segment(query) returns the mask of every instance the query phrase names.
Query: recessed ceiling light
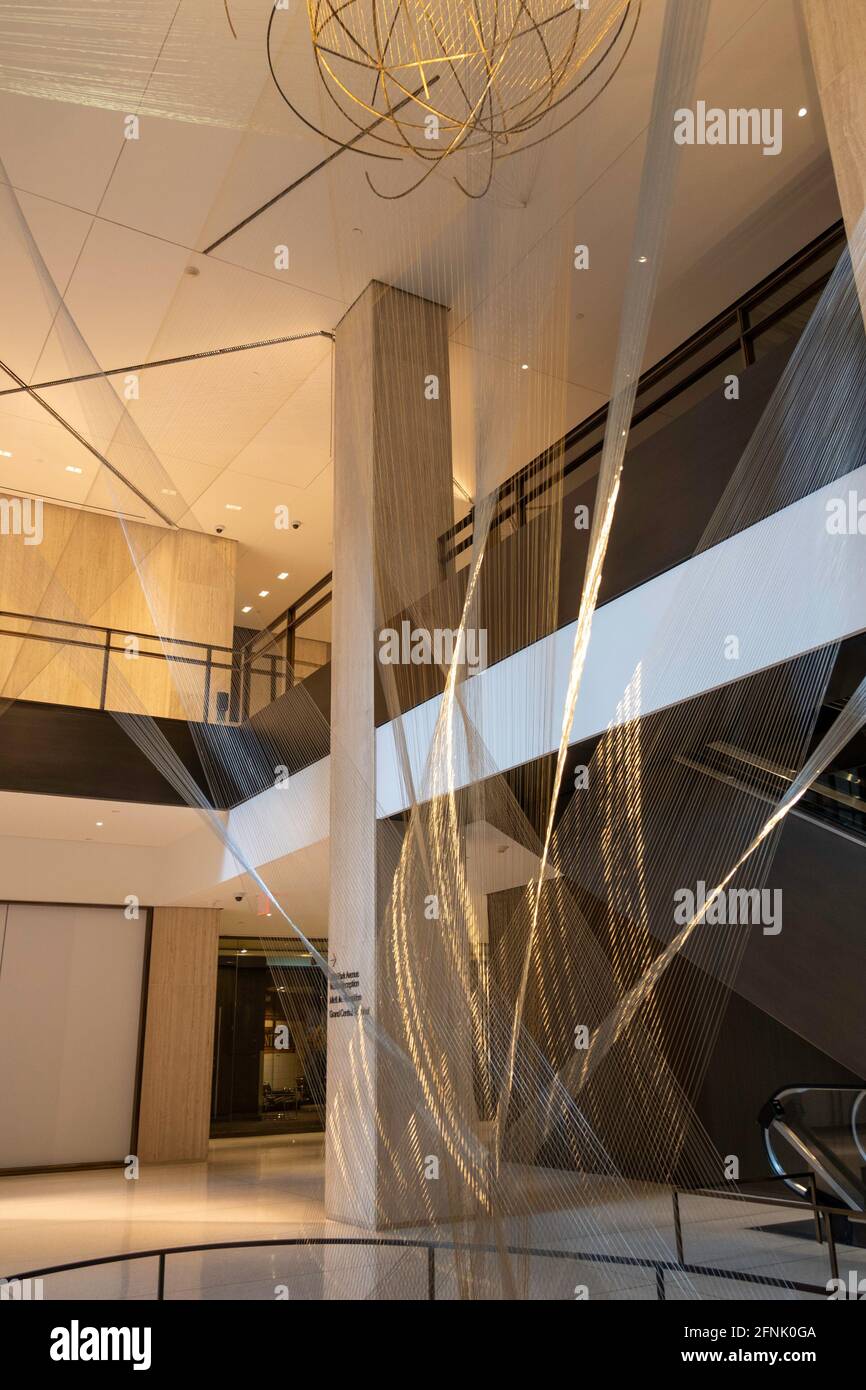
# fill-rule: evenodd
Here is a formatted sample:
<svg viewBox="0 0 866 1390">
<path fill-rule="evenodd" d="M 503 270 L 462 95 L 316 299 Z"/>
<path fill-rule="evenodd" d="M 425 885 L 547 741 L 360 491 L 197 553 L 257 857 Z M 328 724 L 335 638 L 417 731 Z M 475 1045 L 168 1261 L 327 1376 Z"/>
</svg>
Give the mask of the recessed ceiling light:
<svg viewBox="0 0 866 1390">
<path fill-rule="evenodd" d="M 225 504 L 225 509 L 229 510 L 238 511 L 242 510 L 242 506 L 237 504 L 232 504 L 228 503 L 230 504 Z"/>
<path fill-rule="evenodd" d="M 252 611 L 252 605 L 247 605 L 242 608 L 242 613 L 248 613 Z"/>
<path fill-rule="evenodd" d="M 521 369 L 525 371 L 529 369 L 529 364 L 525 363 L 521 364 Z"/>
<path fill-rule="evenodd" d="M 644 255 L 638 256 L 638 263 L 642 264 L 646 263 L 648 258 Z"/>
<path fill-rule="evenodd" d="M 808 109 L 804 106 L 798 109 L 798 117 L 803 118 L 808 114 Z"/>
<path fill-rule="evenodd" d="M 96 826 L 101 828 L 104 824 L 104 822 L 100 820 L 96 822 Z"/>
<path fill-rule="evenodd" d="M 64 471 L 74 474 L 82 474 L 83 470 L 82 468 L 77 466 L 71 465 L 67 465 Z"/>
<path fill-rule="evenodd" d="M 289 576 L 289 572 L 280 572 L 277 576 L 278 580 L 286 580 Z"/>
<path fill-rule="evenodd" d="M 13 456 L 12 452 L 4 449 L 0 451 L 0 456 L 7 458 L 12 458 Z"/>
<path fill-rule="evenodd" d="M 263 590 L 259 592 L 259 597 L 265 598 L 270 595 L 268 590 Z"/>
</svg>

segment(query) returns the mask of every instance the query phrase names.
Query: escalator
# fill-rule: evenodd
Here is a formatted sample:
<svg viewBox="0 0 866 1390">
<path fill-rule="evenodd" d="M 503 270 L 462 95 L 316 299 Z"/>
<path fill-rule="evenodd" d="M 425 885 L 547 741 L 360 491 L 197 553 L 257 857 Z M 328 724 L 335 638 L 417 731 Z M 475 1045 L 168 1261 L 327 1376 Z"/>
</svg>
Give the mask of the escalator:
<svg viewBox="0 0 866 1390">
<path fill-rule="evenodd" d="M 768 1157 L 773 1170 L 797 1195 L 807 1199 L 811 1196 L 809 1185 L 801 1179 L 784 1175 L 814 1173 L 819 1202 L 856 1213 L 866 1212 L 866 1089 L 857 1086 L 797 1085 L 780 1088 L 765 1104 L 758 1117 Z M 857 1246 L 866 1244 L 866 1223 L 834 1217 L 837 1238 Z"/>
</svg>

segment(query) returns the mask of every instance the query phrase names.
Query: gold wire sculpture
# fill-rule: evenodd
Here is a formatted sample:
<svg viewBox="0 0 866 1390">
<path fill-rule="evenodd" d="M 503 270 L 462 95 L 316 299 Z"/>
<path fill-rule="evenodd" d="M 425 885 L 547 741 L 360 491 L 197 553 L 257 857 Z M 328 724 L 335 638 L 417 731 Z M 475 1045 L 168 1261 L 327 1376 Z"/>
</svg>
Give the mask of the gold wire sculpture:
<svg viewBox="0 0 866 1390">
<path fill-rule="evenodd" d="M 329 141 L 371 154 L 370 141 L 398 152 L 391 159 L 411 155 L 429 166 L 421 178 L 400 193 L 379 195 L 400 198 L 424 181 L 441 162 L 459 152 L 481 152 L 486 166 L 482 187 L 473 193 L 456 179 L 468 196 L 481 197 L 490 186 L 496 161 L 523 151 L 556 133 L 582 113 L 572 108 L 578 92 L 607 59 L 611 70 L 589 99 L 594 101 L 620 66 L 634 34 L 641 0 L 451 0 L 307 0 L 310 29 L 319 76 L 330 101 L 357 132 L 350 140 L 338 140 L 317 126 Z"/>
</svg>

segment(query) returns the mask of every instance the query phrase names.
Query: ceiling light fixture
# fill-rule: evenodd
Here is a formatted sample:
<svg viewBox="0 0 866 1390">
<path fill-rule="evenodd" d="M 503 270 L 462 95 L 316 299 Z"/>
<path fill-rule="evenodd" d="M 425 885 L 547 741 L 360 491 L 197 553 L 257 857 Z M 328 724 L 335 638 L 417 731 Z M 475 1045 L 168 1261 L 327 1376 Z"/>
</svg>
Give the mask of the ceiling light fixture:
<svg viewBox="0 0 866 1390">
<path fill-rule="evenodd" d="M 289 572 L 284 571 L 277 574 L 277 580 L 286 580 L 289 576 Z"/>
<path fill-rule="evenodd" d="M 242 510 L 242 505 L 227 503 L 229 504 L 225 504 L 225 509 L 234 511 L 238 511 Z"/>
<path fill-rule="evenodd" d="M 643 264 L 647 263 L 647 259 L 646 255 L 642 255 L 638 257 L 638 263 Z"/>
<path fill-rule="evenodd" d="M 402 197 L 427 180 L 452 153 L 482 154 L 484 170 L 479 188 L 469 190 L 455 174 L 455 181 L 467 196 L 483 196 L 491 185 L 496 162 L 545 141 L 581 115 L 606 86 L 628 51 L 641 8 L 629 0 L 594 0 L 591 12 L 569 0 L 475 0 L 472 5 L 455 6 L 442 0 L 390 0 L 387 22 L 377 0 L 309 0 L 307 7 L 318 76 L 332 104 L 357 132 L 348 140 L 319 127 L 321 135 L 336 145 L 391 159 L 408 154 L 418 159 L 424 172 L 406 189 L 381 193 L 380 197 Z M 312 122 L 298 111 L 280 78 L 277 46 L 272 41 L 277 6 L 272 7 L 266 38 L 272 77 L 283 100 L 308 126 Z M 605 63 L 610 73 L 579 106 L 588 79 Z M 372 190 L 380 192 L 367 173 Z"/>
<path fill-rule="evenodd" d="M 808 113 L 808 109 L 804 106 L 798 109 L 798 117 L 801 118 L 805 117 Z"/>
<path fill-rule="evenodd" d="M 13 456 L 12 452 L 4 449 L 0 451 L 0 456 L 7 458 L 12 458 Z"/>
<path fill-rule="evenodd" d="M 261 590 L 263 591 L 259 591 L 259 597 L 264 598 L 268 597 L 270 591 L 266 590 Z"/>
<path fill-rule="evenodd" d="M 247 605 L 241 608 L 242 613 L 246 614 L 252 611 L 252 605 Z"/>
<path fill-rule="evenodd" d="M 72 465 L 67 465 L 65 469 L 68 473 L 77 474 L 82 474 L 84 470 L 80 467 Z"/>
<path fill-rule="evenodd" d="M 529 370 L 529 364 L 524 362 L 521 366 L 521 370 L 525 371 Z"/>
<path fill-rule="evenodd" d="M 99 820 L 95 823 L 97 827 L 103 827 L 104 823 L 103 821 Z"/>
</svg>

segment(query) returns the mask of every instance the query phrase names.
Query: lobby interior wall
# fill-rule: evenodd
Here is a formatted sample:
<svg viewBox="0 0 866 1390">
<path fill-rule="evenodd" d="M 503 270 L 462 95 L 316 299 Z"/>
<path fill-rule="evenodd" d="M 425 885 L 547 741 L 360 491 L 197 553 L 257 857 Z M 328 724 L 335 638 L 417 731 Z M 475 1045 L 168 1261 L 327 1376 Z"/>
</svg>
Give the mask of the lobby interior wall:
<svg viewBox="0 0 866 1390">
<path fill-rule="evenodd" d="M 121 908 L 38 904 L 0 904 L 0 1170 L 122 1162 L 130 1151 L 135 1107 L 147 914 L 127 921 Z"/>
<path fill-rule="evenodd" d="M 26 641 L 14 636 L 0 636 L 0 696 L 90 708 L 99 706 L 103 669 L 101 635 L 43 620 L 55 619 L 117 629 L 119 653 L 110 659 L 105 703 L 107 708 L 184 719 L 189 713 L 167 662 L 143 655 L 127 659 L 124 649 L 124 633 L 153 633 L 199 643 L 232 647 L 237 549 L 235 541 L 182 529 L 165 529 L 46 503 L 42 511 L 42 538 L 38 544 L 26 544 L 24 535 L 0 535 L 0 609 L 10 615 L 3 619 L 4 630 L 32 634 Z M 215 671 L 211 683 L 211 713 L 215 710 L 216 692 L 229 689 L 229 672 Z M 46 636 L 96 643 L 92 650 L 39 640 Z M 204 651 L 170 644 L 166 650 L 182 656 L 204 658 Z M 139 642 L 139 652 L 163 653 L 159 639 Z M 204 668 L 195 676 L 204 694 Z M 132 556 L 142 557 L 140 574 Z M 155 595 L 158 601 L 157 618 L 152 610 Z"/>
</svg>

